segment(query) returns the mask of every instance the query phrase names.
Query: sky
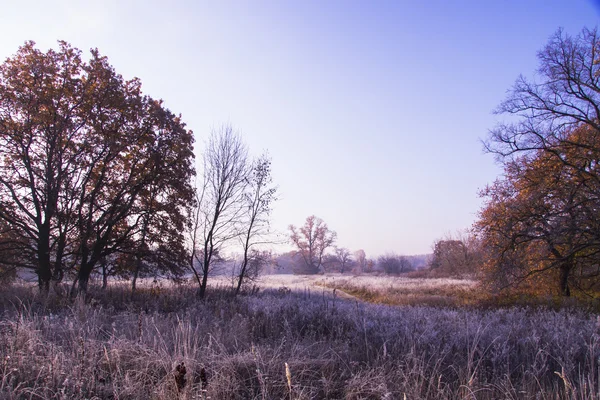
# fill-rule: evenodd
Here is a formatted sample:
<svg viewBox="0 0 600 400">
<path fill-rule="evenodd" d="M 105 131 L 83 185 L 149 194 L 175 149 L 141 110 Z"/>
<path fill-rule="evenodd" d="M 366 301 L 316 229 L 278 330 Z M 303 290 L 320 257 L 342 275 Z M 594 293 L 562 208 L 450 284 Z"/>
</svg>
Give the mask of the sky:
<svg viewBox="0 0 600 400">
<path fill-rule="evenodd" d="M 309 214 L 320 217 L 338 234 L 338 246 L 365 250 L 369 258 L 385 253 L 412 254 L 431 253 L 433 241 L 471 227 L 483 203 L 477 192 L 503 172 L 492 155 L 483 152 L 482 140 L 504 116 L 492 114 L 520 73 L 532 78 L 538 65 L 536 55 L 560 26 L 574 36 L 584 27 L 595 28 L 600 16 L 600 3 L 589 0 L 417 1 L 350 0 L 254 1 L 41 1 L 23 0 L 6 2 L 0 14 L 0 60 L 12 56 L 26 40 L 34 40 L 40 49 L 57 48 L 57 40 L 65 40 L 86 53 L 96 47 L 125 79 L 140 77 L 144 93 L 160 99 L 195 132 L 198 159 L 211 130 L 229 124 L 240 133 L 254 156 L 268 150 L 280 199 L 274 206 L 271 228 L 285 236 L 288 224 L 301 225 Z"/>
</svg>

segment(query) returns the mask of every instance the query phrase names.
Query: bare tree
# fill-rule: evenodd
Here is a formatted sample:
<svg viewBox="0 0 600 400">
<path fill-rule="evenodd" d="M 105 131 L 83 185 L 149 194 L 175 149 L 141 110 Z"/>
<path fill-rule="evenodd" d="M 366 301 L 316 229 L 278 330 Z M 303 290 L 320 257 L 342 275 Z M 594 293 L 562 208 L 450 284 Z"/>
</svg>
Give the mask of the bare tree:
<svg viewBox="0 0 600 400">
<path fill-rule="evenodd" d="M 268 233 L 269 223 L 268 217 L 271 211 L 271 205 L 276 199 L 275 195 L 277 188 L 271 186 L 272 181 L 271 172 L 271 160 L 265 155 L 263 155 L 253 162 L 247 187 L 247 191 L 244 195 L 244 204 L 246 210 L 242 226 L 243 232 L 242 240 L 243 250 L 243 257 L 239 272 L 235 292 L 236 296 L 240 291 L 243 282 L 245 278 L 252 276 L 251 271 L 257 272 L 259 270 L 255 268 L 248 269 L 249 265 L 261 265 L 261 260 L 263 253 L 257 251 L 253 251 L 252 247 L 265 238 Z"/>
<path fill-rule="evenodd" d="M 600 39 L 597 30 L 584 29 L 579 35 L 572 37 L 559 30 L 552 37 L 544 49 L 537 54 L 540 64 L 537 75 L 539 81 L 531 81 L 522 76 L 518 78 L 505 101 L 497 108 L 496 113 L 512 115 L 511 122 L 499 125 L 492 131 L 486 148 L 503 159 L 515 159 L 540 150 L 585 174 L 591 179 L 596 180 L 600 179 L 594 170 L 580 164 L 570 162 L 564 150 L 565 146 L 584 150 L 590 148 L 590 144 L 572 140 L 572 133 L 574 129 L 583 127 L 588 130 L 587 136 L 597 136 L 600 129 L 600 65 L 598 54 Z"/>
<path fill-rule="evenodd" d="M 203 180 L 203 185 L 199 188 L 197 180 L 194 189 L 194 203 L 187 208 L 187 228 L 189 248 L 188 255 L 188 266 L 193 273 L 200 288 L 202 284 L 202 274 L 201 269 L 198 268 L 198 264 L 202 265 L 202 259 L 201 243 L 202 233 L 201 229 L 203 224 L 202 211 L 203 202 L 207 184 Z"/>
<path fill-rule="evenodd" d="M 335 253 L 340 266 L 340 273 L 344 273 L 345 272 L 347 267 L 349 267 L 353 260 L 350 251 L 346 248 L 335 247 Z"/>
<path fill-rule="evenodd" d="M 403 256 L 399 256 L 394 254 L 387 254 L 379 257 L 377 261 L 378 266 L 384 270 L 388 274 L 398 274 L 410 271 L 414 269 L 411 264 L 407 257 Z"/>
<path fill-rule="evenodd" d="M 215 257 L 224 244 L 239 236 L 239 226 L 244 214 L 246 203 L 246 189 L 249 183 L 249 168 L 247 158 L 247 149 L 240 137 L 230 126 L 225 126 L 220 129 L 212 132 L 203 157 L 204 165 L 204 179 L 203 186 L 197 194 L 198 209 L 192 210 L 192 246 L 190 260 L 190 266 L 200 286 L 199 297 L 204 298 L 206 290 L 208 276 L 211 271 Z M 200 269 L 195 267 L 196 263 L 200 264 Z"/>
<path fill-rule="evenodd" d="M 297 248 L 303 259 L 306 268 L 305 272 L 311 274 L 317 273 L 321 268 L 324 254 L 327 248 L 331 247 L 334 243 L 337 237 L 336 232 L 330 230 L 325 222 L 321 219 L 313 215 L 308 217 L 302 227 L 298 228 L 293 225 L 289 226 L 290 233 L 290 238 L 292 242 Z"/>
</svg>

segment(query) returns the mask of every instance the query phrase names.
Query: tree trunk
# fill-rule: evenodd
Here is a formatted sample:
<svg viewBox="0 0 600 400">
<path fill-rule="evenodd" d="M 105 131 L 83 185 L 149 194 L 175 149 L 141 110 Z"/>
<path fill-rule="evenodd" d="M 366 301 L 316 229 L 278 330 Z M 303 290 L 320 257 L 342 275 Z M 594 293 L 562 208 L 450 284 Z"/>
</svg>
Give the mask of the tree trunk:
<svg viewBox="0 0 600 400">
<path fill-rule="evenodd" d="M 82 253 L 82 258 L 76 280 L 76 284 L 72 287 L 71 296 L 73 298 L 79 295 L 85 296 L 87 292 L 89 280 L 91 273 L 93 269 L 93 265 L 88 258 L 88 252 L 85 248 Z"/>
<path fill-rule="evenodd" d="M 108 275 L 107 264 L 105 260 L 103 260 L 101 265 L 102 269 L 103 282 L 102 286 L 102 290 L 105 290 L 107 287 L 108 279 Z"/>
<path fill-rule="evenodd" d="M 234 294 L 236 296 L 238 295 L 241 289 L 242 284 L 246 274 L 247 266 L 249 261 L 248 258 L 248 254 L 250 246 L 250 237 L 251 235 L 252 223 L 246 237 L 246 241 L 244 245 L 244 258 L 242 264 L 240 268 L 237 285 Z"/>
<path fill-rule="evenodd" d="M 238 281 L 234 292 L 234 296 L 237 296 L 239 293 L 240 292 L 243 280 L 243 275 L 244 273 L 241 269 L 240 274 L 238 277 Z"/>
<path fill-rule="evenodd" d="M 199 293 L 199 298 L 204 299 L 207 286 L 207 282 L 208 274 L 210 269 L 210 265 L 214 249 L 212 240 L 212 236 L 215 224 L 213 222 L 213 225 L 204 246 L 203 265 L 202 267 L 203 271 L 203 275 Z M 215 217 L 215 222 L 218 215 L 218 213 Z"/>
<path fill-rule="evenodd" d="M 78 275 L 78 291 L 80 295 L 84 295 L 87 293 L 89 281 L 89 278 L 91 274 L 91 268 L 89 268 L 86 264 L 85 268 L 80 269 L 80 273 Z"/>
<path fill-rule="evenodd" d="M 238 280 L 236 288 L 234 294 L 236 296 L 239 294 L 246 272 L 248 261 L 247 252 L 245 252 L 244 256 L 244 260 L 241 266 L 238 278 Z"/>
<path fill-rule="evenodd" d="M 56 250 L 56 257 L 54 263 L 53 278 L 57 284 L 63 281 L 64 276 L 63 263 L 64 253 L 66 246 L 66 235 L 61 232 Z"/>
<path fill-rule="evenodd" d="M 52 272 L 50 260 L 49 231 L 48 227 L 46 225 L 42 225 L 39 230 L 38 247 L 38 267 L 37 271 L 39 290 L 46 293 L 49 291 L 50 283 L 52 276 Z"/>
<path fill-rule="evenodd" d="M 560 269 L 560 289 L 562 296 L 566 297 L 570 297 L 570 290 L 568 280 L 571 269 L 571 264 L 570 262 L 566 262 Z"/>
<path fill-rule="evenodd" d="M 200 287 L 199 294 L 198 294 L 200 299 L 204 299 L 207 285 L 207 279 L 208 275 L 206 270 L 205 270 L 203 275 L 202 280 Z"/>
</svg>

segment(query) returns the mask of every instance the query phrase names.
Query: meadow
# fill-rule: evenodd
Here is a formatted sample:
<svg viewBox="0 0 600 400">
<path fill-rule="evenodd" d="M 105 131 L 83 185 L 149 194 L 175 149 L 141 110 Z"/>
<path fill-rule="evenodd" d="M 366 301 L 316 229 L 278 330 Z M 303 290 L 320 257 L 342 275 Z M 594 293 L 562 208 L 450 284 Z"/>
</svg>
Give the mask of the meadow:
<svg viewBox="0 0 600 400">
<path fill-rule="evenodd" d="M 147 283 L 133 297 L 125 285 L 114 284 L 104 291 L 93 288 L 87 300 L 72 301 L 53 292 L 42 298 L 31 285 L 17 284 L 0 290 L 0 399 L 411 399 L 600 399 L 600 324 L 597 314 L 580 307 L 532 307 L 528 306 L 492 307 L 461 306 L 459 301 L 451 301 L 452 293 L 477 292 L 476 282 L 403 278 L 280 275 L 261 279 L 256 289 L 234 299 L 227 287 L 227 280 L 217 281 L 203 301 L 198 300 L 194 284 Z M 404 305 L 373 304 L 359 299 L 360 292 L 392 293 L 389 298 L 411 297 Z"/>
</svg>

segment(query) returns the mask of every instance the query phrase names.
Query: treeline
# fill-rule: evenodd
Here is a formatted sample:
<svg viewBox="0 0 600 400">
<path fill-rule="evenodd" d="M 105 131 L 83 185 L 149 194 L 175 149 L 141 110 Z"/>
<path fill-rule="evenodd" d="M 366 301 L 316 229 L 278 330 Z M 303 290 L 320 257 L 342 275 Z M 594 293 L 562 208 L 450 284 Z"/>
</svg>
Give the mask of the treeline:
<svg viewBox="0 0 600 400">
<path fill-rule="evenodd" d="M 336 232 L 331 230 L 323 220 L 313 215 L 306 218 L 304 225 L 297 227 L 293 225 L 289 225 L 290 240 L 296 250 L 286 254 L 282 263 L 286 264 L 286 269 L 299 274 L 313 274 L 322 272 L 359 273 L 383 272 L 389 274 L 399 274 L 425 268 L 427 264 L 428 256 L 405 256 L 392 253 L 381 255 L 375 259 L 368 258 L 364 250 L 360 249 L 354 252 L 336 245 L 337 236 Z"/>
<path fill-rule="evenodd" d="M 396 275 L 404 273 L 428 268 L 428 263 L 430 255 L 405 256 L 391 253 L 372 258 L 365 257 L 361 263 L 361 255 L 365 254 L 362 249 L 352 253 L 349 258 L 344 261 L 336 254 L 331 253 L 325 256 L 321 267 L 318 273 L 332 273 L 354 275 L 377 273 L 383 273 L 392 275 Z M 273 255 L 270 263 L 266 265 L 264 271 L 270 273 L 283 273 L 308 274 L 306 265 L 300 254 L 296 251 L 291 251 L 286 253 Z"/>
</svg>

